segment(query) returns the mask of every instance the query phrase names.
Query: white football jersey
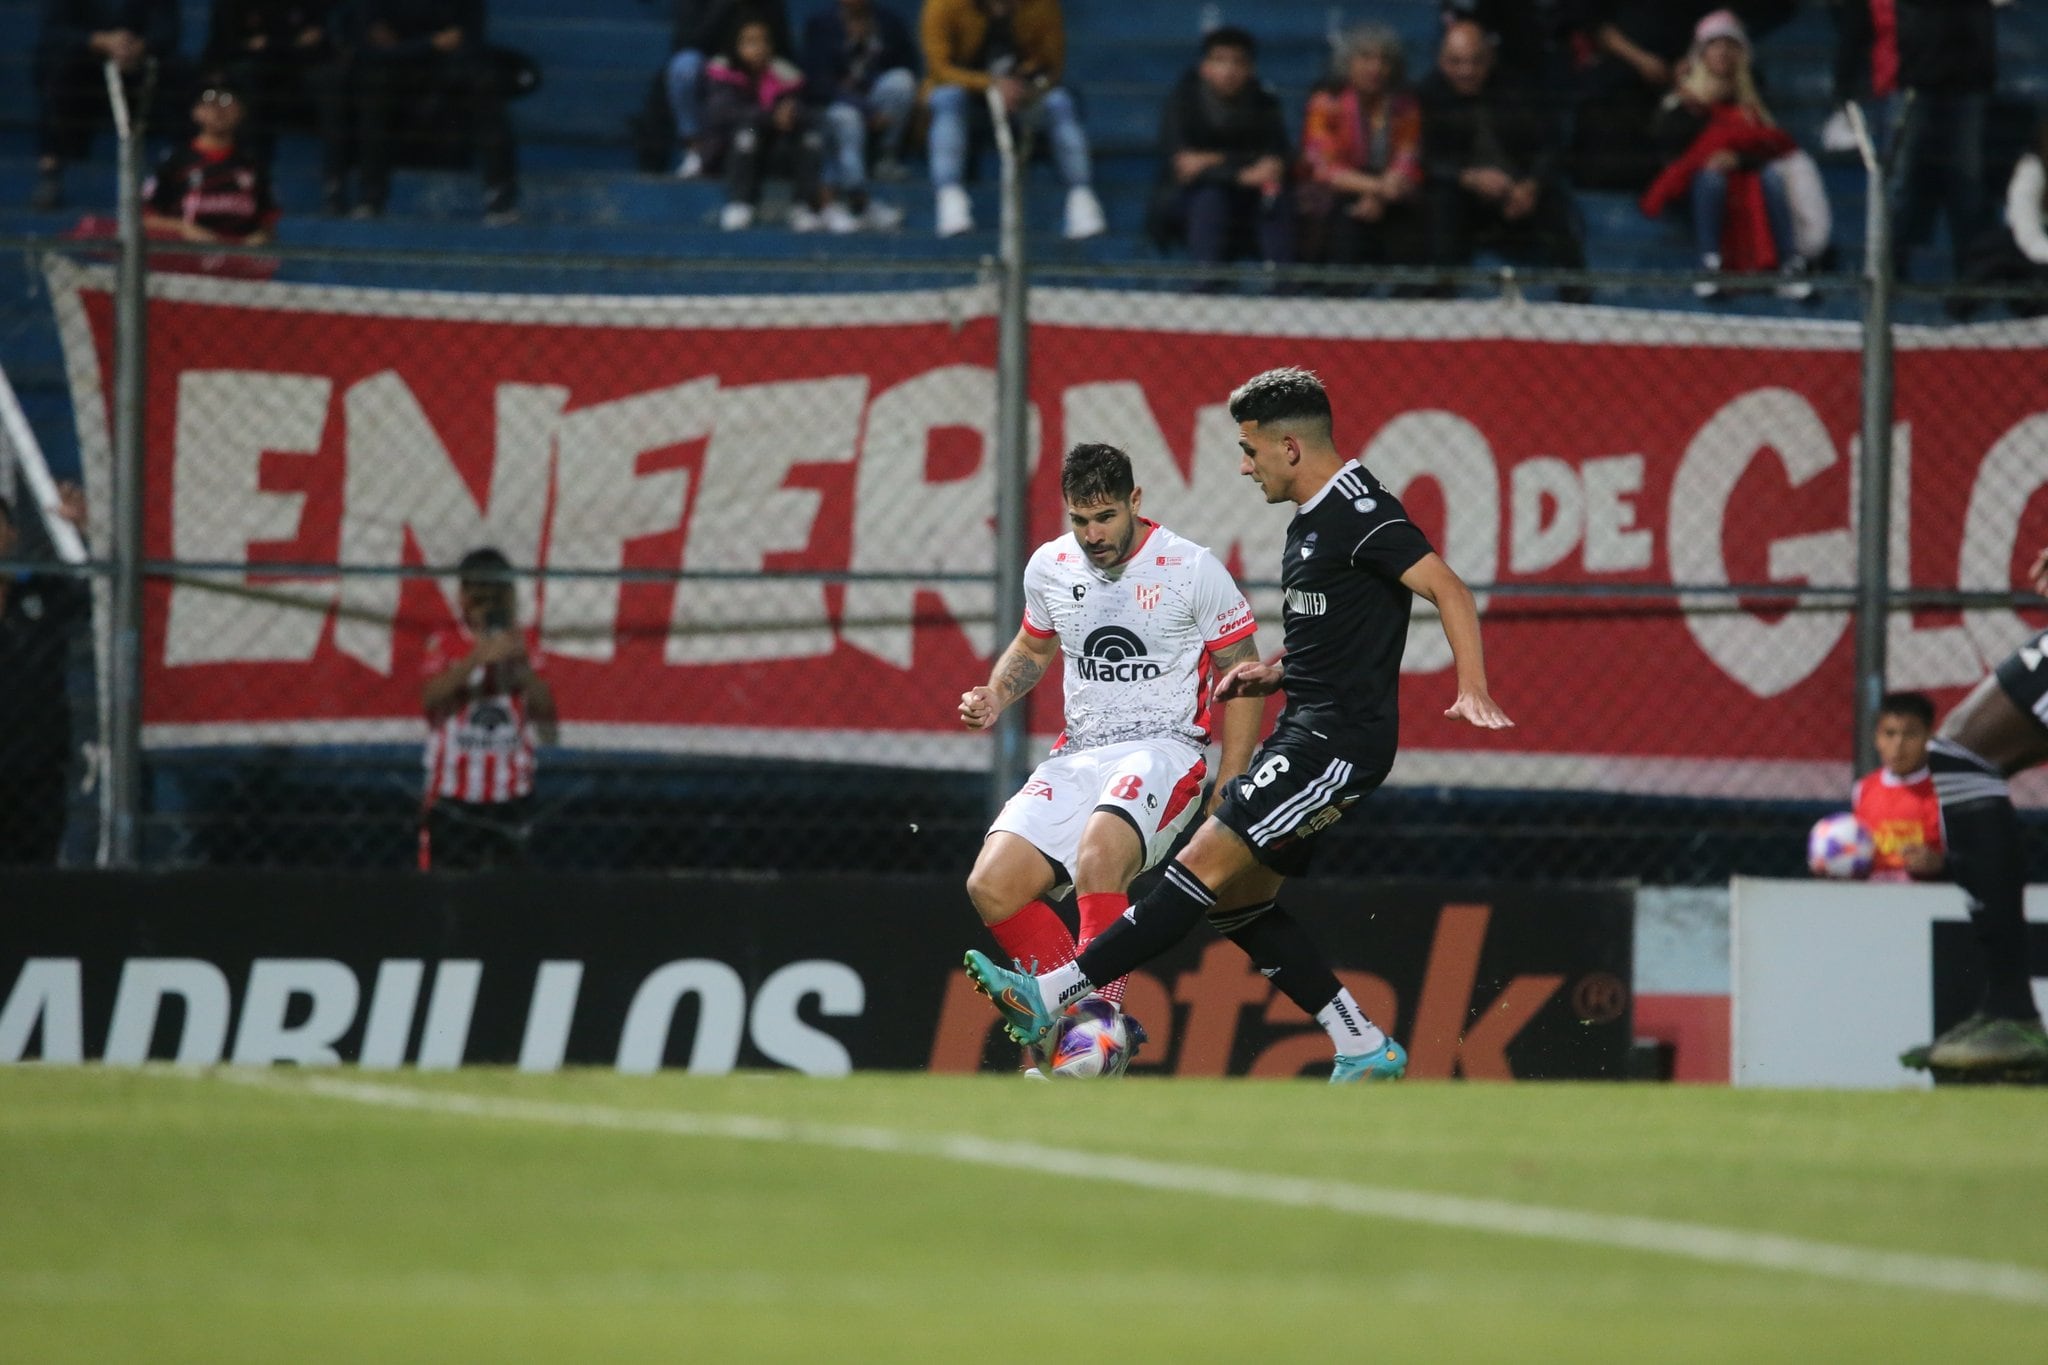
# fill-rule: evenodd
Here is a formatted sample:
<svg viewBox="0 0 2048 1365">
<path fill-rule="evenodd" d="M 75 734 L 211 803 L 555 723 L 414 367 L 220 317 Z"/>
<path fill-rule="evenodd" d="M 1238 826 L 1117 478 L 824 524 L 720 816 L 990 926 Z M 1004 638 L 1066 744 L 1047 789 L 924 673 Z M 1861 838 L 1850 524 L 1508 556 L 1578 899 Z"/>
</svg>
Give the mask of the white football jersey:
<svg viewBox="0 0 2048 1365">
<path fill-rule="evenodd" d="M 1038 547 L 1026 567 L 1024 630 L 1042 638 L 1058 635 L 1064 657 L 1065 731 L 1055 751 L 1078 751 L 1145 738 L 1176 737 L 1198 746 L 1209 743 L 1207 695 L 1212 675 L 1209 654 L 1252 635 L 1256 627 L 1250 606 L 1228 572 L 1208 550 L 1155 523 L 1143 521 L 1144 538 L 1126 561 L 1107 571 L 1094 566 L 1071 533 Z"/>
</svg>

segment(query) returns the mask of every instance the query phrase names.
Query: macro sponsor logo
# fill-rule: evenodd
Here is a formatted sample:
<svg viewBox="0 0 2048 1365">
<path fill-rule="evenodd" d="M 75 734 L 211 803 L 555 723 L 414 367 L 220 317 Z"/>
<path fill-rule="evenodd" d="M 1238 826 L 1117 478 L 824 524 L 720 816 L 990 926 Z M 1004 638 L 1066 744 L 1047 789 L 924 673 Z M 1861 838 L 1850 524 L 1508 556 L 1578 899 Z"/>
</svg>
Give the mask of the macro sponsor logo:
<svg viewBox="0 0 2048 1365">
<path fill-rule="evenodd" d="M 1132 631 L 1120 626 L 1103 626 L 1089 633 L 1084 643 L 1082 655 L 1076 662 L 1077 673 L 1082 680 L 1124 682 L 1157 679 L 1163 672 L 1161 665 L 1146 658 L 1147 651 L 1142 639 Z"/>
<path fill-rule="evenodd" d="M 449 1069 L 469 1060 L 471 1030 L 487 967 L 478 960 L 386 959 L 360 967 L 328 957 L 257 957 L 238 978 L 204 958 L 130 957 L 122 961 L 107 1014 L 96 1061 L 128 1067 L 161 1057 L 189 1066 L 354 1063 L 369 1069 Z M 713 958 L 687 958 L 660 964 L 638 981 L 623 1017 L 590 1018 L 579 1008 L 586 963 L 554 959 L 500 970 L 526 998 L 517 1065 L 527 1071 L 558 1071 L 567 1057 L 572 1027 L 615 1030 L 612 1062 L 621 1072 L 650 1073 L 662 1068 L 678 1016 L 694 1001 L 686 1069 L 712 1075 L 734 1070 L 744 1041 L 775 1063 L 812 1075 L 844 1075 L 854 1066 L 846 1045 L 804 1017 L 852 1019 L 865 1013 L 868 986 L 854 966 L 828 959 L 795 960 L 768 975 L 751 994 L 736 968 Z M 0 1062 L 81 1063 L 89 1059 L 84 963 L 76 957 L 36 957 L 25 960 L 0 1010 Z"/>
</svg>

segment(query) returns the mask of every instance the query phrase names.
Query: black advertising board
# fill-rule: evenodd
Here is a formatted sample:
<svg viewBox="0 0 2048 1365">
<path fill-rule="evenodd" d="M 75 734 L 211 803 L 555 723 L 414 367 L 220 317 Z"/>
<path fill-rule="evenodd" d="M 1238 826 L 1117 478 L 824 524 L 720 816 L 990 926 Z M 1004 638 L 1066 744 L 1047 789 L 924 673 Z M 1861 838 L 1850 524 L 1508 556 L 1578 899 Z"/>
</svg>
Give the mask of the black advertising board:
<svg viewBox="0 0 2048 1365">
<path fill-rule="evenodd" d="M 0 1062 L 26 1059 L 452 1066 L 466 1063 L 718 1070 L 782 1066 L 822 1075 L 857 1069 L 968 1070 L 1017 1064 L 958 965 L 964 948 L 988 945 L 956 878 L 866 876 L 351 875 L 250 871 L 142 873 L 0 872 Z M 1625 888 L 1311 881 L 1290 886 L 1282 899 L 1328 949 L 1363 1006 L 1411 1049 L 1411 1076 L 1501 1079 L 1621 1077 L 1630 1040 L 1633 896 Z M 1132 979 L 1126 1006 L 1152 1034 L 1135 1074 L 1290 1076 L 1327 1070 L 1329 1042 L 1230 945 L 1205 928 Z"/>
</svg>

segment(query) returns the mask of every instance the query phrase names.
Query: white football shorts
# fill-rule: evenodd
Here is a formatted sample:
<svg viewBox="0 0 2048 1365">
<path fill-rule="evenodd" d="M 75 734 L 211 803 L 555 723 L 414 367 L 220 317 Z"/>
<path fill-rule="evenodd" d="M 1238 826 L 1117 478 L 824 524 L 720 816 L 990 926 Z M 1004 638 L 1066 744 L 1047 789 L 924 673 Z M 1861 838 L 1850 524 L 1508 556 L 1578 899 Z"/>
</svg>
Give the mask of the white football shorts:
<svg viewBox="0 0 2048 1365">
<path fill-rule="evenodd" d="M 1160 863 L 1200 808 L 1207 763 L 1201 751 L 1174 738 L 1127 742 L 1048 758 L 1037 767 L 1029 781 L 1006 803 L 988 832 L 1008 832 L 1026 839 L 1071 876 L 1085 825 L 1096 809 L 1109 808 L 1128 818 L 1144 842 L 1143 871 Z"/>
</svg>

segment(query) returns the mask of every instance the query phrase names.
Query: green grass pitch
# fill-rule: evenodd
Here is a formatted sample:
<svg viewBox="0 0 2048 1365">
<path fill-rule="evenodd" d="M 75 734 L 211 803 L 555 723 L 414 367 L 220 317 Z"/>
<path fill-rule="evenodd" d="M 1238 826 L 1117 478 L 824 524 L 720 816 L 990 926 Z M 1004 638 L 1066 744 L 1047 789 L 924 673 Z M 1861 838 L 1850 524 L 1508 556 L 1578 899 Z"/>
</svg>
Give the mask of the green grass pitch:
<svg viewBox="0 0 2048 1365">
<path fill-rule="evenodd" d="M 254 1077 L 26 1067 L 0 1069 L 0 1360 L 162 1360 L 535 1361 L 636 1360 L 989 1361 L 1503 1360 L 2048 1360 L 2048 1280 L 2048 1153 L 2043 1090 L 1828 1095 L 1661 1086 L 1420 1084 L 1335 1089 L 1308 1083 L 1160 1080 L 1034 1085 L 1003 1077 L 737 1075 L 257 1073 Z M 1712 1226 L 1738 1254 L 1716 1260 L 1445 1223 L 1425 1200 L 1414 1218 L 1265 1198 L 1273 1176 Z M 1774 1235 L 1873 1252 L 2000 1263 L 2021 1287 L 2005 1297 L 1745 1262 Z M 1008 1161 L 1008 1142 L 1103 1153 L 1103 1180 L 949 1158 L 944 1134 Z M 1252 1194 L 1194 1186 L 1244 1177 Z M 362 1102 L 425 1094 L 429 1108 Z"/>
</svg>

